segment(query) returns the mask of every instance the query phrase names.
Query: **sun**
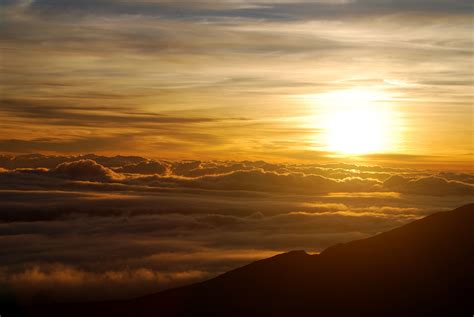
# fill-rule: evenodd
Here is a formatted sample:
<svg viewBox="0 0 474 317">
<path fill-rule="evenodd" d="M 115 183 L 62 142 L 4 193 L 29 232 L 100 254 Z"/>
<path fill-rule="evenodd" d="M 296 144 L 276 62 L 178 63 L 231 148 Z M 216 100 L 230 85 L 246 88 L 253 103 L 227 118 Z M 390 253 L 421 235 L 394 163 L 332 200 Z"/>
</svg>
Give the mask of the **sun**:
<svg viewBox="0 0 474 317">
<path fill-rule="evenodd" d="M 325 146 L 327 151 L 349 155 L 359 155 L 386 151 L 390 146 L 390 114 L 387 108 L 383 105 L 383 101 L 387 97 L 381 92 L 376 90 L 356 89 L 347 90 L 325 93 L 319 101 L 323 105 L 322 123 Z"/>
</svg>

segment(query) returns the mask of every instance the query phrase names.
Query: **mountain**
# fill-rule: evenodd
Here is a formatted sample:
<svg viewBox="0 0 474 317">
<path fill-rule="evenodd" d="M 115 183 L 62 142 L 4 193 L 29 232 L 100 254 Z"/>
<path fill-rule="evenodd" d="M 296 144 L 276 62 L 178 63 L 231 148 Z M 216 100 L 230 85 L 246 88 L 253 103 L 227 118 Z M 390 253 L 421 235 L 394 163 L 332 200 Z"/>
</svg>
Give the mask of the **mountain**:
<svg viewBox="0 0 474 317">
<path fill-rule="evenodd" d="M 474 203 L 451 211 L 437 213 L 388 232 L 370 238 L 333 246 L 318 255 L 310 255 L 302 251 L 294 251 L 252 263 L 207 281 L 126 301 L 114 301 L 84 304 L 65 304 L 58 306 L 35 307 L 29 311 L 31 316 L 334 316 L 474 316 Z"/>
</svg>

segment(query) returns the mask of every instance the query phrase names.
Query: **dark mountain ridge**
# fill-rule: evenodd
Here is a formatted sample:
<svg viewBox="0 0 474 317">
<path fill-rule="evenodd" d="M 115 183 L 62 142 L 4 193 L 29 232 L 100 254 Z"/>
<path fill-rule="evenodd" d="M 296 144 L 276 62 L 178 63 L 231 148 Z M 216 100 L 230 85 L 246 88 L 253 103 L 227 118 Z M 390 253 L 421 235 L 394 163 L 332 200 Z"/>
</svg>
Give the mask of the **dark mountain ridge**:
<svg viewBox="0 0 474 317">
<path fill-rule="evenodd" d="M 318 255 L 310 255 L 302 251 L 294 251 L 252 263 L 207 281 L 130 300 L 80 304 L 67 304 L 31 308 L 26 314 L 33 316 L 336 316 L 474 316 L 474 204 L 470 204 L 452 211 L 437 213 L 396 229 L 365 239 L 333 246 Z"/>
</svg>

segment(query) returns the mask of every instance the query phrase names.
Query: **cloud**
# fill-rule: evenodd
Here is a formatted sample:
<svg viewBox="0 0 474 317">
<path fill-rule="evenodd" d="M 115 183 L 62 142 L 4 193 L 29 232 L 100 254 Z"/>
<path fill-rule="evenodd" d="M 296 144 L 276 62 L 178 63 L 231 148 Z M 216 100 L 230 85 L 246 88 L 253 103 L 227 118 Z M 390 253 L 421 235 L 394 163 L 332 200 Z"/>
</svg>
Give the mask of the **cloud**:
<svg viewBox="0 0 474 317">
<path fill-rule="evenodd" d="M 141 268 L 130 270 L 114 270 L 102 272 L 92 272 L 70 266 L 58 264 L 53 265 L 35 266 L 21 272 L 5 275 L 0 269 L 0 284 L 11 285 L 19 299 L 30 303 L 37 302 L 44 304 L 50 301 L 71 301 L 86 297 L 98 300 L 128 298 L 145 295 L 165 288 L 171 285 L 175 286 L 187 284 L 202 280 L 209 276 L 207 272 L 193 271 L 160 272 L 146 268 Z M 108 290 L 103 289 L 106 284 Z"/>
<path fill-rule="evenodd" d="M 91 0 L 78 2 L 70 0 L 36 0 L 28 8 L 34 12 L 45 13 L 70 14 L 79 12 L 85 14 L 99 14 L 103 15 L 122 14 L 164 15 L 170 18 L 223 17 L 232 17 L 236 16 L 275 19 L 319 18 L 323 17 L 332 18 L 357 15 L 390 14 L 405 12 L 441 12 L 460 13 L 470 9 L 469 1 L 427 0 L 414 2 L 410 1 L 398 1 L 394 3 L 390 1 L 384 1 L 364 0 L 360 1 L 344 0 L 298 1 L 286 0 L 272 1 L 262 0 L 220 1 L 168 1 L 164 0 L 144 1 L 123 1 L 119 2 L 106 0 Z M 10 1 L 10 5 L 23 2 L 21 1 Z"/>
<path fill-rule="evenodd" d="M 148 160 L 138 156 L 115 156 L 111 157 L 103 156 L 99 156 L 94 154 L 90 154 L 74 156 L 66 156 L 34 154 L 27 154 L 25 155 L 17 155 L 13 156 L 9 155 L 0 155 L 0 166 L 8 169 L 31 168 L 45 168 L 52 169 L 61 163 L 70 162 L 81 160 L 92 160 L 104 166 L 111 168 L 123 167 L 129 165 L 134 165 Z"/>
<path fill-rule="evenodd" d="M 108 168 L 101 165 L 90 159 L 80 160 L 71 162 L 67 162 L 59 164 L 52 172 L 60 177 L 62 177 L 73 180 L 98 181 L 106 182 L 119 180 L 123 178 L 121 175 Z"/>
<path fill-rule="evenodd" d="M 474 195 L 474 184 L 465 183 L 460 181 L 448 180 L 444 178 L 433 176 L 414 178 L 407 178 L 399 175 L 395 175 L 385 181 L 383 186 L 389 190 L 404 193 L 427 195 Z"/>
<path fill-rule="evenodd" d="M 430 131 L 441 112 L 450 111 L 450 122 L 443 127 L 443 144 L 453 144 L 452 159 L 462 160 L 456 149 L 470 145 L 469 130 L 453 142 L 456 126 L 470 127 L 467 115 L 471 99 L 463 92 L 471 80 L 467 65 L 470 61 L 469 2 L 463 1 L 173 1 L 46 1 L 18 1 L 15 8 L 9 3 L 1 31 L 4 42 L 4 96 L 0 109 L 4 117 L 1 134 L 5 136 L 0 142 L 0 150 L 19 153 L 46 151 L 53 153 L 78 153 L 86 149 L 104 153 L 124 153 L 129 150 L 162 158 L 195 158 L 244 159 L 250 155 L 258 159 L 308 161 L 330 159 L 331 153 L 324 152 L 324 144 L 312 144 L 313 137 L 322 131 L 316 127 L 308 127 L 300 119 L 311 116 L 322 105 L 302 103 L 300 96 L 328 91 L 337 91 L 356 86 L 385 90 L 395 97 L 400 109 L 415 109 L 407 103 L 429 105 L 432 115 L 427 122 L 423 111 L 408 110 L 407 118 L 415 122 L 426 122 L 432 127 L 418 126 L 404 138 L 410 153 L 417 147 L 412 139 L 428 145 L 421 152 L 434 154 L 428 135 L 419 131 Z M 391 157 L 375 155 L 370 159 L 398 163 L 408 158 L 393 153 Z M 416 83 L 416 87 L 398 87 L 382 82 L 385 78 Z M 427 156 L 410 156 L 410 165 L 440 159 Z M 18 130 L 18 125 L 33 125 L 37 127 L 34 132 Z M 435 103 L 431 99 L 434 89 L 439 97 Z M 384 76 L 374 73 L 371 69 L 382 69 Z M 346 63 L 348 57 L 354 59 L 355 63 Z M 456 104 L 457 111 L 452 111 L 451 104 Z"/>
<path fill-rule="evenodd" d="M 443 172 L 440 172 L 437 176 L 448 180 L 452 180 L 459 181 L 465 183 L 474 184 L 474 176 L 473 174 L 465 173 L 444 172 Z"/>
<path fill-rule="evenodd" d="M 145 162 L 140 162 L 136 164 L 132 164 L 123 166 L 114 170 L 117 172 L 122 173 L 147 174 L 165 174 L 169 171 L 169 166 L 165 163 L 154 161 L 143 161 Z"/>
<path fill-rule="evenodd" d="M 319 251 L 332 244 L 364 237 L 380 231 L 384 231 L 417 218 L 417 214 L 399 212 L 395 214 L 387 214 L 375 209 L 368 211 L 329 211 L 342 206 L 326 206 L 322 203 L 319 212 L 299 211 L 268 215 L 261 214 L 235 215 L 225 214 L 225 208 L 214 214 L 202 212 L 187 215 L 171 213 L 133 216 L 115 215 L 77 215 L 73 217 L 29 222 L 17 221 L 0 224 L 0 246 L 4 252 L 0 256 L 0 284 L 8 285 L 19 299 L 27 301 L 38 300 L 79 300 L 87 298 L 104 299 L 138 296 L 165 288 L 204 279 L 252 261 L 270 256 L 282 251 L 302 247 L 310 251 Z M 49 214 L 50 208 L 43 203 L 35 212 Z M 181 197 L 181 203 L 186 206 L 192 206 L 186 197 Z M 107 285 L 107 292 L 102 290 Z"/>
<path fill-rule="evenodd" d="M 1 110 L 5 112 L 23 117 L 30 117 L 39 118 L 43 120 L 48 120 L 51 125 L 80 126 L 96 126 L 99 124 L 104 127 L 109 126 L 120 125 L 125 123 L 145 127 L 151 127 L 166 124 L 188 123 L 189 124 L 195 123 L 212 122 L 216 118 L 192 117 L 172 117 L 150 112 L 133 112 L 125 109 L 106 107 L 95 107 L 76 105 L 75 106 L 60 104 L 56 104 L 53 102 L 46 103 L 43 101 L 39 101 L 28 99 L 9 99 L 3 98 L 1 101 Z"/>
<path fill-rule="evenodd" d="M 236 171 L 230 173 L 224 174 L 198 177 L 193 179 L 184 179 L 179 178 L 173 179 L 163 179 L 163 181 L 170 181 L 175 182 L 181 186 L 204 188 L 208 189 L 241 190 L 267 191 L 274 192 L 311 193 L 316 193 L 338 191 L 371 191 L 375 190 L 378 183 L 376 180 L 356 178 L 348 178 L 341 180 L 334 180 L 316 175 L 307 175 L 294 173 L 284 174 L 280 174 L 272 172 L 266 172 L 260 169 Z"/>
<path fill-rule="evenodd" d="M 74 137 L 69 139 L 49 138 L 31 139 L 27 140 L 15 139 L 6 139 L 0 140 L 0 151 L 11 153 L 23 153 L 46 152 L 74 153 L 81 148 L 87 148 L 94 151 L 104 151 L 114 149 L 116 143 L 127 144 L 131 144 L 135 141 L 133 135 L 113 135 L 115 136 L 99 137 Z"/>
<path fill-rule="evenodd" d="M 358 166 L 349 164 L 303 165 L 281 164 L 271 164 L 261 161 L 226 162 L 184 161 L 154 161 L 139 157 L 129 157 L 123 156 L 107 157 L 92 155 L 62 157 L 56 156 L 50 157 L 38 155 L 20 156 L 16 158 L 5 156 L 0 158 L 0 165 L 10 169 L 0 173 L 0 178 L 9 184 L 0 182 L 0 186 L 11 189 L 18 187 L 35 189 L 39 188 L 52 189 L 69 188 L 75 190 L 83 189 L 107 191 L 119 190 L 124 191 L 134 190 L 156 192 L 167 190 L 181 191 L 186 190 L 238 191 L 295 194 L 314 194 L 344 192 L 379 192 L 388 191 L 411 194 L 426 195 L 471 195 L 473 186 L 469 181 L 472 177 L 467 173 L 457 173 L 445 174 L 452 179 L 443 178 L 436 174 L 416 170 L 385 168 L 374 166 Z M 51 166 L 57 163 L 56 167 L 43 168 L 39 166 Z M 30 164 L 31 168 L 24 168 Z M 78 182 L 87 181 L 94 183 Z M 55 178 L 63 180 L 59 182 Z"/>
<path fill-rule="evenodd" d="M 79 156 L 28 155 L 0 157 L 0 197 L 0 264 L 0 285 L 18 299 L 27 302 L 57 300 L 110 299 L 136 296 L 208 278 L 255 260 L 297 248 L 316 253 L 333 244 L 366 237 L 396 227 L 437 211 L 450 209 L 471 199 L 469 183 L 444 179 L 440 175 L 456 179 L 469 179 L 472 175 L 465 173 L 442 174 L 416 170 L 347 164 L 273 164 L 262 161 L 160 161 L 131 156 L 109 157 L 90 154 Z"/>
</svg>

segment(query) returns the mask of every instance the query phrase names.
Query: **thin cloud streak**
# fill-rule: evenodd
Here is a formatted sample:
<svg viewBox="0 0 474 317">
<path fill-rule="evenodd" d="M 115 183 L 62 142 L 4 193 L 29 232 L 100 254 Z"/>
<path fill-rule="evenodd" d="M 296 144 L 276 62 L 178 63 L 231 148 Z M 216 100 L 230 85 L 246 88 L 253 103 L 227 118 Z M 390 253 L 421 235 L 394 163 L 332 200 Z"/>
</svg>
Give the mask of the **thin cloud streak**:
<svg viewBox="0 0 474 317">
<path fill-rule="evenodd" d="M 320 113 L 321 103 L 301 103 L 301 96 L 355 88 L 381 89 L 394 96 L 389 105 L 401 113 L 403 120 L 397 128 L 406 134 L 397 151 L 414 155 L 446 157 L 447 162 L 461 157 L 471 145 L 469 136 L 472 129 L 469 118 L 472 93 L 466 89 L 472 82 L 470 73 L 465 66 L 470 64 L 472 49 L 470 31 L 469 4 L 465 1 L 433 1 L 399 2 L 371 1 L 269 2 L 265 1 L 193 2 L 39 1 L 33 3 L 10 1 L 3 5 L 7 13 L 1 33 L 4 58 L 3 100 L 0 109 L 7 119 L 2 135 L 15 135 L 17 152 L 47 151 L 61 153 L 61 146 L 30 147 L 18 144 L 52 137 L 70 144 L 68 152 L 73 152 L 74 140 L 89 138 L 94 142 L 92 135 L 145 135 L 133 141 L 136 152 L 178 158 L 179 154 L 194 158 L 225 158 L 223 153 L 234 152 L 242 159 L 248 156 L 263 159 L 301 160 L 304 152 L 325 151 L 317 132 L 296 133 L 308 123 L 303 119 Z M 74 127 L 74 137 L 52 132 L 58 126 Z M 283 141 L 294 146 L 278 153 L 267 150 Z M 36 124 L 36 132 L 18 131 L 17 124 Z M 439 131 L 439 144 L 430 142 L 433 127 Z M 108 147 L 103 153 L 123 153 L 121 149 Z M 283 137 L 281 132 L 290 129 L 296 132 Z M 465 160 L 456 164 L 468 168 Z M 439 128 L 440 117 L 446 123 Z M 78 143 L 76 153 L 83 152 Z"/>
</svg>

